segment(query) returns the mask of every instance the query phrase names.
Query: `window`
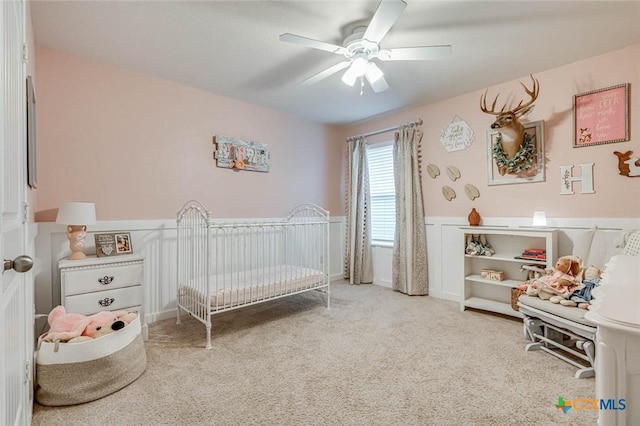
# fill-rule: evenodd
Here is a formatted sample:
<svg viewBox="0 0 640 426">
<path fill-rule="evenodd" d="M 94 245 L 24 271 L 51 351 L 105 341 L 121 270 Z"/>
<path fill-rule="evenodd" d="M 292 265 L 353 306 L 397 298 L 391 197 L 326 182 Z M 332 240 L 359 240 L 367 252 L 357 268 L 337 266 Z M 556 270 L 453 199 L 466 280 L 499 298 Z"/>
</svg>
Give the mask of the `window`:
<svg viewBox="0 0 640 426">
<path fill-rule="evenodd" d="M 367 153 L 369 177 L 371 206 L 370 211 L 372 235 L 372 240 L 377 241 L 382 241 L 393 242 L 395 230 L 395 185 L 393 167 L 393 142 L 371 145 L 367 145 Z"/>
</svg>

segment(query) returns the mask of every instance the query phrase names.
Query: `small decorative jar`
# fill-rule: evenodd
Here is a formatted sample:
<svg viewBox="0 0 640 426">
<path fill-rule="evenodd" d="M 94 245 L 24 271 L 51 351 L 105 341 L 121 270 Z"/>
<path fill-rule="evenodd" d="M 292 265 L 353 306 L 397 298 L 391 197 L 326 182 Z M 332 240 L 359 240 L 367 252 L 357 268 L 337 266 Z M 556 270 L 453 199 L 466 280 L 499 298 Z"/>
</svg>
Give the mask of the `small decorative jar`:
<svg viewBox="0 0 640 426">
<path fill-rule="evenodd" d="M 468 216 L 469 225 L 472 226 L 478 226 L 480 223 L 481 217 L 479 213 L 477 212 L 475 208 L 472 208 L 472 209 Z"/>
</svg>

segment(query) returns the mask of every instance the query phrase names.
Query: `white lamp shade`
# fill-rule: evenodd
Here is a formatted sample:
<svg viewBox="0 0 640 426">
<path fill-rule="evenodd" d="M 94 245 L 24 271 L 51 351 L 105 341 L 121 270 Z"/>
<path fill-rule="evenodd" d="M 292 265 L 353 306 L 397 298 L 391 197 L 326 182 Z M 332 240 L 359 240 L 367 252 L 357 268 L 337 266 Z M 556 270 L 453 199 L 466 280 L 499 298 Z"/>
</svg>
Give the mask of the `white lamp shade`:
<svg viewBox="0 0 640 426">
<path fill-rule="evenodd" d="M 57 223 L 68 225 L 92 225 L 96 223 L 95 204 L 88 202 L 79 202 L 65 201 L 60 206 L 56 220 Z"/>
<path fill-rule="evenodd" d="M 353 72 L 352 73 L 351 68 L 349 68 L 344 74 L 342 78 L 342 80 L 346 85 L 353 86 L 358 76 Z"/>
<path fill-rule="evenodd" d="M 357 75 L 355 76 L 361 77 L 365 73 L 367 66 L 368 62 L 367 59 L 361 56 L 357 56 L 354 60 L 351 66 L 352 71 Z"/>
<path fill-rule="evenodd" d="M 350 66 L 344 74 L 342 78 L 342 81 L 349 86 L 353 86 L 355 82 L 358 77 L 361 77 L 366 73 L 368 61 L 363 56 L 357 56 L 352 62 Z"/>
<path fill-rule="evenodd" d="M 533 221 L 532 226 L 537 227 L 543 227 L 547 226 L 547 222 L 546 215 L 544 211 L 535 211 L 533 215 Z"/>
<path fill-rule="evenodd" d="M 378 68 L 376 64 L 372 62 L 367 63 L 366 76 L 367 78 L 370 83 L 373 83 L 379 80 L 384 75 L 382 71 Z"/>
</svg>

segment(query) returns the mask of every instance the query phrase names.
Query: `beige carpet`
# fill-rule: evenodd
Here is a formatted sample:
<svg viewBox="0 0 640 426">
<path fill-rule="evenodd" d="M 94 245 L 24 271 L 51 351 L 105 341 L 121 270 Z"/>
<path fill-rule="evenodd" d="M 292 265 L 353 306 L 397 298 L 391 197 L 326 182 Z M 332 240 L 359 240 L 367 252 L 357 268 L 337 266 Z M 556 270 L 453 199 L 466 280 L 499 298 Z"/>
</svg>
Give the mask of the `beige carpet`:
<svg viewBox="0 0 640 426">
<path fill-rule="evenodd" d="M 93 402 L 71 407 L 34 407 L 33 425 L 468 425 L 509 425 L 596 424 L 597 412 L 571 410 L 566 414 L 553 407 L 558 399 L 594 398 L 594 379 L 574 379 L 574 367 L 544 353 L 525 353 L 521 322 L 488 314 L 471 311 L 460 312 L 458 304 L 429 297 L 408 296 L 374 285 L 353 286 L 340 282 L 332 286 L 332 310 L 326 310 L 324 293 L 313 292 L 219 315 L 214 318 L 213 350 L 204 350 L 204 326 L 188 317 L 178 326 L 173 319 L 151 324 L 147 344 L 148 363 L 146 371 L 138 380 L 115 394 Z"/>
</svg>

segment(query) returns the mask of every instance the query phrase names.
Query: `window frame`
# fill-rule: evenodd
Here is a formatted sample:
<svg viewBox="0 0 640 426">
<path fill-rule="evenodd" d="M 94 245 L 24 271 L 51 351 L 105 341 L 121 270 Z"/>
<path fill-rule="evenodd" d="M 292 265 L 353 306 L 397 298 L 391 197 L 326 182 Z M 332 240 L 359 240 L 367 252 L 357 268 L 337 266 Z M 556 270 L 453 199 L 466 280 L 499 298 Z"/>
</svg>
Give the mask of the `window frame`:
<svg viewBox="0 0 640 426">
<path fill-rule="evenodd" d="M 390 239 L 386 239 L 374 238 L 373 220 L 372 223 L 372 238 L 371 236 L 373 246 L 388 247 L 393 247 L 395 238 L 395 210 L 396 196 L 395 179 L 393 167 L 393 150 L 394 140 L 389 140 L 371 144 L 367 143 L 366 147 L 367 151 L 367 160 L 369 183 L 370 196 L 372 211 L 373 214 L 373 198 L 374 198 L 371 186 L 371 178 L 372 176 L 370 164 L 370 150 L 391 146 L 391 174 L 393 181 L 393 207 L 394 205 L 393 214 L 393 234 Z"/>
</svg>

